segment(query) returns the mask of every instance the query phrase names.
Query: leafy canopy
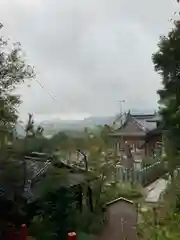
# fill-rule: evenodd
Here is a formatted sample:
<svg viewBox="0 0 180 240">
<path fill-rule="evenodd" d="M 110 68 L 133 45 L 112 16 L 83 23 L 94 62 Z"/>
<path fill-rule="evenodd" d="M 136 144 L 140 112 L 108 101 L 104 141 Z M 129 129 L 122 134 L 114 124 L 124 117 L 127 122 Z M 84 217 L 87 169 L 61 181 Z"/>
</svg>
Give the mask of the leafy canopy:
<svg viewBox="0 0 180 240">
<path fill-rule="evenodd" d="M 160 99 L 160 112 L 162 115 L 162 121 L 163 127 L 167 134 L 169 144 L 173 150 L 174 154 L 178 155 L 177 154 L 180 148 L 180 25 L 177 21 L 174 27 L 167 36 L 162 36 L 158 44 L 158 51 L 153 54 L 152 58 L 154 65 L 156 73 L 157 71 L 161 75 L 162 79 L 162 83 L 163 87 L 158 92 Z"/>
<path fill-rule="evenodd" d="M 26 64 L 23 58 L 23 52 L 20 43 L 11 44 L 9 41 L 5 41 L 2 36 L 0 39 L 0 116 L 1 124 L 4 128 L 8 129 L 13 127 L 18 117 L 17 108 L 21 102 L 19 95 L 15 93 L 16 87 L 24 82 L 28 79 L 30 79 L 35 76 L 34 70 L 31 66 Z"/>
</svg>

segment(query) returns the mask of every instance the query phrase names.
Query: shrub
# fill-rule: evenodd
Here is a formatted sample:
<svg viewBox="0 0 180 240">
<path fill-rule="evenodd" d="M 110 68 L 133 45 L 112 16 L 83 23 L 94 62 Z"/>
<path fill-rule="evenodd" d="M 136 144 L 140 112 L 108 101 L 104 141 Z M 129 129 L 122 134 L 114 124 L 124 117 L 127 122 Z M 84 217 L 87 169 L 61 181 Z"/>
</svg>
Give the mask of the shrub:
<svg viewBox="0 0 180 240">
<path fill-rule="evenodd" d="M 142 197 L 143 193 L 142 188 L 138 185 L 132 185 L 129 183 L 117 183 L 115 184 L 111 184 L 113 185 L 109 186 L 103 191 L 101 199 L 101 203 L 104 204 L 105 204 L 118 198 L 123 197 L 129 199 L 135 199 Z"/>
<path fill-rule="evenodd" d="M 171 208 L 169 210 L 166 215 L 166 216 L 161 217 L 161 211 L 157 212 L 157 216 L 156 214 L 155 216 L 152 210 L 150 210 L 144 214 L 143 215 L 143 221 L 138 227 L 138 231 L 139 239 L 148 240 L 154 239 L 165 240 L 165 239 L 174 240 L 179 239 L 180 235 L 180 231 L 178 223 L 180 219 L 180 215 L 173 212 Z M 163 207 L 162 210 L 164 211 Z"/>
<path fill-rule="evenodd" d="M 157 166 L 150 167 L 146 170 L 143 171 L 142 176 L 142 185 L 145 186 L 149 185 L 150 184 L 156 180 L 164 175 L 168 171 L 165 168 L 165 167 L 164 163 L 160 163 L 160 164 L 155 165 Z"/>
<path fill-rule="evenodd" d="M 104 212 L 102 211 L 98 213 L 94 213 L 89 211 L 90 210 L 85 210 L 80 214 L 78 215 L 77 220 L 78 231 L 83 232 L 89 234 L 96 234 L 100 233 L 106 223 L 106 216 Z"/>
<path fill-rule="evenodd" d="M 143 159 L 142 164 L 142 168 L 145 168 L 152 165 L 157 162 L 157 159 L 153 158 L 149 158 L 151 157 Z"/>
</svg>

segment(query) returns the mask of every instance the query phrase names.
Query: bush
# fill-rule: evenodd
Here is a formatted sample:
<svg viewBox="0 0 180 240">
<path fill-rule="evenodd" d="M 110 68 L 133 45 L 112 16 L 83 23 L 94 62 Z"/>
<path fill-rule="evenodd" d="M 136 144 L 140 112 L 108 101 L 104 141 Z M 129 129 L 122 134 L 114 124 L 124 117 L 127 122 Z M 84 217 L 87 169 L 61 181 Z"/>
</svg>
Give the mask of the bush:
<svg viewBox="0 0 180 240">
<path fill-rule="evenodd" d="M 77 207 L 75 195 L 73 191 L 77 191 L 75 189 L 67 188 L 62 188 L 55 192 L 45 195 L 43 199 L 39 200 L 38 204 L 39 204 L 40 208 L 36 213 L 29 227 L 29 231 L 30 235 L 38 240 L 65 239 L 67 236 L 67 232 L 71 229 L 75 230 L 76 226 L 76 217 L 80 213 Z"/>
<path fill-rule="evenodd" d="M 180 213 L 180 184 L 179 186 L 180 181 L 180 177 L 179 175 L 174 179 L 173 183 L 170 183 L 167 188 L 164 194 L 164 196 L 166 200 L 167 203 L 168 201 L 168 204 L 174 212 L 179 213 Z"/>
<path fill-rule="evenodd" d="M 83 232 L 89 234 L 96 234 L 100 233 L 106 223 L 106 216 L 104 212 L 103 211 L 98 213 L 93 213 L 88 210 L 84 210 L 81 214 L 78 215 L 77 220 L 78 231 Z"/>
<path fill-rule="evenodd" d="M 180 229 L 178 223 L 180 219 L 180 215 L 173 212 L 172 209 L 168 209 L 167 213 L 166 215 L 162 214 L 162 210 L 164 213 L 164 209 L 166 212 L 166 205 L 163 210 L 163 208 L 159 210 L 159 208 L 156 214 L 151 210 L 150 210 L 143 214 L 143 222 L 139 224 L 138 229 L 137 228 L 138 232 L 139 239 L 146 240 L 156 239 L 163 240 L 167 240 L 167 239 L 171 240 L 175 240 L 180 238 Z"/>
<path fill-rule="evenodd" d="M 142 164 L 142 168 L 145 168 L 152 165 L 157 162 L 157 159 L 153 158 L 149 158 L 151 157 L 143 159 Z"/>
</svg>

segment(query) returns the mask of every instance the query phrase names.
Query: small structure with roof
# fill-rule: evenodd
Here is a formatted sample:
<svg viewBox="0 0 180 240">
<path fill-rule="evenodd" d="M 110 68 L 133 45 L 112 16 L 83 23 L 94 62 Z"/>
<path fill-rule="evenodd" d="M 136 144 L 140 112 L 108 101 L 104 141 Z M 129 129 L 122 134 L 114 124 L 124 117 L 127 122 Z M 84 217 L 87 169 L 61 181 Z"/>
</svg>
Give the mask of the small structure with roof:
<svg viewBox="0 0 180 240">
<path fill-rule="evenodd" d="M 18 180 L 17 184 L 12 182 L 5 184 L 0 182 L 0 202 L 6 203 L 7 202 L 13 204 L 14 195 L 12 197 L 12 186 L 14 186 L 15 192 L 18 193 L 18 199 L 27 210 L 27 217 L 28 221 L 33 218 L 41 207 L 41 202 L 45 199 L 56 194 L 63 199 L 65 192 L 72 196 L 70 201 L 72 201 L 77 204 L 77 208 L 81 211 L 82 207 L 86 204 L 90 211 L 92 211 L 92 191 L 89 183 L 94 179 L 93 174 L 88 173 L 84 170 L 79 168 L 67 165 L 56 159 L 51 155 L 44 153 L 33 152 L 30 154 L 26 155 L 22 161 L 18 162 L 17 170 L 23 170 L 19 172 L 21 173 Z M 84 194 L 84 183 L 87 187 L 87 192 Z M 1 167 L 0 169 L 0 175 L 1 173 Z M 47 183 L 50 186 L 46 186 Z"/>
</svg>

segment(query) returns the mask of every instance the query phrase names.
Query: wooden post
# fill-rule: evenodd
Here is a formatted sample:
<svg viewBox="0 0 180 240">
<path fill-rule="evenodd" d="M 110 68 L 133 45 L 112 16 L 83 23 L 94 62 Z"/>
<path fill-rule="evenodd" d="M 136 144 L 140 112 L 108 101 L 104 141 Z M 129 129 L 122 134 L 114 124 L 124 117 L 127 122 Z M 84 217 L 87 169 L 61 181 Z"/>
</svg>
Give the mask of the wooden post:
<svg viewBox="0 0 180 240">
<path fill-rule="evenodd" d="M 77 240 L 77 234 L 74 232 L 69 232 L 68 235 L 68 240 Z"/>
</svg>

